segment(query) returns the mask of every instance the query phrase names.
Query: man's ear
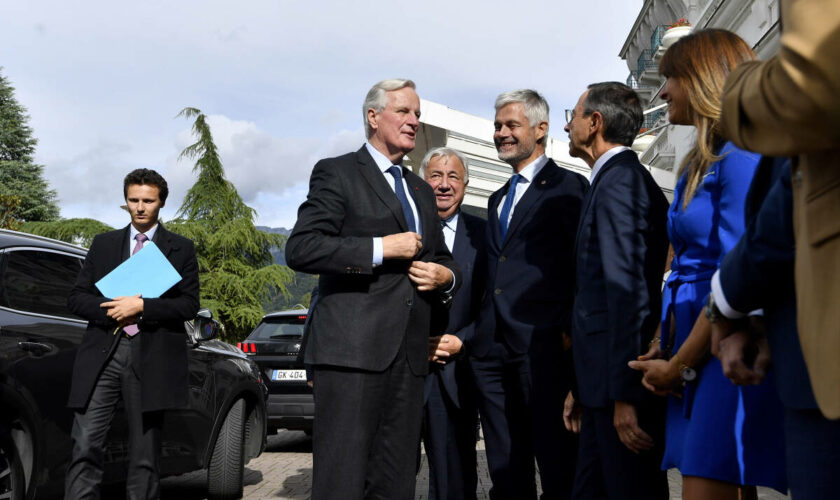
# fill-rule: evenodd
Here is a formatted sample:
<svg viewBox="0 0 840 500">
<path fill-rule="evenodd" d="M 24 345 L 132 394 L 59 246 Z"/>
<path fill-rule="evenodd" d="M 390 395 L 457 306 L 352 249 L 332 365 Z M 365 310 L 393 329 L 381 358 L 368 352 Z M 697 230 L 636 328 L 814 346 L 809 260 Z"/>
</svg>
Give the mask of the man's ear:
<svg viewBox="0 0 840 500">
<path fill-rule="evenodd" d="M 372 132 L 377 129 L 377 121 L 376 123 L 377 112 L 372 108 L 368 108 L 367 113 L 367 117 L 369 128 Z"/>
<path fill-rule="evenodd" d="M 603 133 L 604 124 L 603 117 L 598 111 L 594 111 L 589 117 L 589 132 L 591 137 L 597 136 L 599 133 Z"/>
<path fill-rule="evenodd" d="M 546 136 L 548 128 L 548 122 L 542 121 L 535 127 L 536 141 L 540 141 Z"/>
</svg>

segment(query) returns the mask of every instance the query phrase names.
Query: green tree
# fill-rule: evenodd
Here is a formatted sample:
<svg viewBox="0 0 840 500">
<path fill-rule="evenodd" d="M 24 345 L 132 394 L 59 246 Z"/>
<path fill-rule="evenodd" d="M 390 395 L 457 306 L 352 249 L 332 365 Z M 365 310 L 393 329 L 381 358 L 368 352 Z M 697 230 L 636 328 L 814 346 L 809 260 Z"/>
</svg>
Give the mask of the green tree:
<svg viewBox="0 0 840 500">
<path fill-rule="evenodd" d="M 270 250 L 274 246 L 281 246 L 284 240 L 283 235 L 269 234 L 257 229 L 254 223 L 256 212 L 245 204 L 232 183 L 225 178 L 223 166 L 204 114 L 199 109 L 187 107 L 177 115 L 190 119 L 194 118 L 192 130 L 197 139 L 195 143 L 185 148 L 179 157 L 195 160 L 193 171 L 198 174 L 198 179 L 188 192 L 174 220 L 167 223 L 167 228 L 194 240 L 198 259 L 202 306 L 209 308 L 226 327 L 225 341 L 235 342 L 244 338 L 258 323 L 265 312 L 261 304 L 277 293 L 288 296 L 286 286 L 295 275 L 288 267 L 274 264 Z"/>
<path fill-rule="evenodd" d="M 90 246 L 94 236 L 101 233 L 113 230 L 111 226 L 94 219 L 86 218 L 72 218 L 46 222 L 41 221 L 33 222 L 26 222 L 22 223 L 19 229 L 24 232 L 35 234 L 67 242 L 86 247 Z"/>
<path fill-rule="evenodd" d="M 14 211 L 15 219 L 21 221 L 49 221 L 56 220 L 60 214 L 56 201 L 56 192 L 50 189 L 43 175 L 43 166 L 34 163 L 34 154 L 37 141 L 32 135 L 32 129 L 28 125 L 29 118 L 24 107 L 18 103 L 14 95 L 14 89 L 5 77 L 0 73 L 0 196 L 14 196 L 19 198 L 19 204 Z"/>
</svg>

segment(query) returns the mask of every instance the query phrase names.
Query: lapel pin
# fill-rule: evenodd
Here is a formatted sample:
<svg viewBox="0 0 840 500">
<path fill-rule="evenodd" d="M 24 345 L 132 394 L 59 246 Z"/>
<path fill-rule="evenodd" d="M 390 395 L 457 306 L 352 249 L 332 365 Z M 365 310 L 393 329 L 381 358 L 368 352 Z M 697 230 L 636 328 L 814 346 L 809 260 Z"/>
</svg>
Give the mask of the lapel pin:
<svg viewBox="0 0 840 500">
<path fill-rule="evenodd" d="M 541 185 L 545 185 L 546 184 L 546 180 L 542 180 L 541 183 Z"/>
</svg>

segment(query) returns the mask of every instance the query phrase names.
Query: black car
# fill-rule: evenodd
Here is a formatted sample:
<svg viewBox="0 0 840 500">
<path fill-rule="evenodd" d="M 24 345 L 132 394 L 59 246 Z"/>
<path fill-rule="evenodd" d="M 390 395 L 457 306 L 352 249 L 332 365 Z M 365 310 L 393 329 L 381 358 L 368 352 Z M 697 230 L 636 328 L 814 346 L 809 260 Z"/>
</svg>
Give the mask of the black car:
<svg viewBox="0 0 840 500">
<path fill-rule="evenodd" d="M 299 359 L 308 309 L 287 310 L 266 315 L 252 333 L 237 346 L 258 365 L 269 389 L 268 406 L 268 431 L 271 435 L 278 429 L 302 430 L 311 434 L 314 412 L 314 404 L 311 387 L 307 383 L 307 377 L 304 363 Z"/>
<path fill-rule="evenodd" d="M 71 449 L 70 432 L 74 413 L 66 407 L 74 358 L 87 323 L 68 311 L 65 301 L 87 254 L 84 248 L 46 238 L 0 229 L 0 497 L 13 499 L 60 498 Z M 194 321 L 189 323 L 184 341 L 189 344 L 189 406 L 184 409 L 167 411 L 164 416 L 160 468 L 161 476 L 175 475 L 206 468 L 208 472 L 208 491 L 211 498 L 239 498 L 242 493 L 244 464 L 261 453 L 265 445 L 266 431 L 265 402 L 267 391 L 256 365 L 233 346 L 214 339 L 221 327 L 203 309 Z M 128 459 L 128 430 L 121 404 L 111 426 L 104 453 L 106 483 L 125 480 Z"/>
</svg>

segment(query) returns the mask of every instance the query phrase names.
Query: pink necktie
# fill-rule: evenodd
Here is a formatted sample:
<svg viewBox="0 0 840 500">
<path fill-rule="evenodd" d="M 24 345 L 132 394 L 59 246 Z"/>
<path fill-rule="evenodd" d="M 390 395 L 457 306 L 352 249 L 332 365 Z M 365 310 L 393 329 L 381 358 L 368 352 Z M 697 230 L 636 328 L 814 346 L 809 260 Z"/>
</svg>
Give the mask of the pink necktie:
<svg viewBox="0 0 840 500">
<path fill-rule="evenodd" d="M 143 248 L 145 242 L 148 238 L 144 233 L 138 233 L 135 237 L 137 242 L 132 252 L 132 256 L 138 252 Z M 124 332 L 130 337 L 132 337 L 138 333 L 139 329 L 136 324 L 130 324 L 123 327 Z"/>
</svg>

